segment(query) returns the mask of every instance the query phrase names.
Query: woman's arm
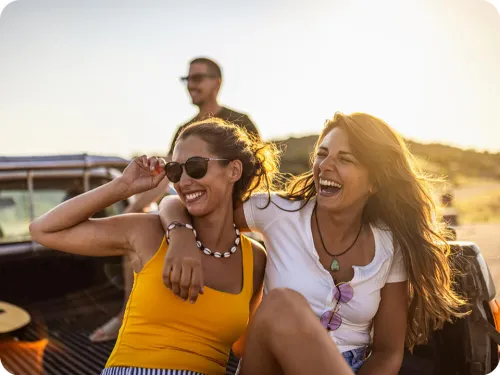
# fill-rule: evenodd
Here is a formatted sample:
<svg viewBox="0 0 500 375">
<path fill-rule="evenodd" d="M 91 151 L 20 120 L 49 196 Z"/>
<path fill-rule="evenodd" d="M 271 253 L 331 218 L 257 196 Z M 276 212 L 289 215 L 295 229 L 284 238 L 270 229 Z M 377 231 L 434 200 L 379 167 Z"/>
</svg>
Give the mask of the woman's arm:
<svg viewBox="0 0 500 375">
<path fill-rule="evenodd" d="M 408 308 L 408 286 L 407 282 L 397 282 L 395 283 L 388 283 L 381 289 L 381 300 L 379 308 L 374 320 L 374 335 L 372 351 L 370 356 L 360 370 L 358 375 L 398 375 L 403 360 Z"/>
<path fill-rule="evenodd" d="M 163 280 L 167 288 L 171 289 L 175 295 L 179 296 L 183 299 L 194 303 L 200 293 L 203 294 L 203 274 L 201 264 L 201 253 L 197 247 L 192 232 L 183 228 L 177 228 L 171 231 L 170 236 L 169 250 L 165 258 L 163 273 Z M 175 221 L 192 224 L 191 219 L 179 196 L 167 196 L 160 202 L 160 218 L 165 231 L 169 224 Z M 242 230 L 248 229 L 244 214 L 243 204 L 239 204 L 235 207 L 234 214 L 235 225 Z"/>
<path fill-rule="evenodd" d="M 165 173 L 162 168 L 163 161 L 151 160 L 144 156 L 131 162 L 120 177 L 102 186 L 64 202 L 35 220 L 30 225 L 30 231 L 33 239 L 46 247 L 67 252 L 84 255 L 97 256 L 120 255 L 132 250 L 130 238 L 134 222 L 134 215 L 122 215 L 101 219 L 89 219 L 92 215 L 115 203 L 141 191 L 155 187 L 163 178 Z"/>
</svg>

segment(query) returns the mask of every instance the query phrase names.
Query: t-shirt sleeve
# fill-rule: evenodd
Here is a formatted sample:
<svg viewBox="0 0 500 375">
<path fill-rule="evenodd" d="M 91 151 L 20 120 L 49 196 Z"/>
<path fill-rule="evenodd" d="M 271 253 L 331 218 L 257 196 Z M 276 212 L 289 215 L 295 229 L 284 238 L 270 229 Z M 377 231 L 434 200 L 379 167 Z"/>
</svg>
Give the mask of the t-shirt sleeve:
<svg viewBox="0 0 500 375">
<path fill-rule="evenodd" d="M 394 252 L 390 270 L 389 271 L 388 277 L 386 281 L 388 283 L 393 283 L 406 281 L 408 279 L 404 261 L 402 252 L 399 245 L 395 244 L 394 247 Z"/>
<path fill-rule="evenodd" d="M 244 213 L 247 224 L 250 230 L 261 231 L 265 231 L 266 227 L 276 220 L 280 210 L 276 205 L 269 201 L 269 196 L 265 193 L 258 193 L 252 195 L 243 205 Z M 271 194 L 271 199 L 275 198 L 275 194 Z"/>
</svg>

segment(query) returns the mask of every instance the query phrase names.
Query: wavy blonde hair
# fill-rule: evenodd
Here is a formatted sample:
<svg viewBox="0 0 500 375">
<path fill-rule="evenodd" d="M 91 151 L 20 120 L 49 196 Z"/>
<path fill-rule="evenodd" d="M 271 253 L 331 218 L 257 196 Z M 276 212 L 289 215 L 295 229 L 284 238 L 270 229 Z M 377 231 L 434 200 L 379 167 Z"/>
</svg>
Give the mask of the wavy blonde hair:
<svg viewBox="0 0 500 375">
<path fill-rule="evenodd" d="M 392 231 L 394 240 L 401 248 L 408 276 L 409 286 L 409 307 L 406 340 L 406 345 L 411 349 L 417 344 L 425 344 L 432 330 L 441 329 L 445 322 L 464 315 L 465 301 L 454 291 L 452 283 L 452 270 L 449 263 L 450 248 L 446 241 L 446 229 L 437 219 L 437 207 L 432 198 L 430 184 L 433 180 L 420 171 L 403 138 L 382 120 L 364 113 L 354 113 L 350 115 L 336 113 L 333 119 L 326 122 L 325 126 L 317 141 L 312 159 L 324 137 L 333 129 L 338 127 L 344 129 L 347 133 L 352 153 L 369 172 L 370 177 L 376 188 L 376 193 L 371 196 L 366 204 L 364 218 L 365 222 L 373 224 L 383 223 Z M 312 170 L 290 180 L 287 185 L 285 195 L 288 199 L 308 201 L 317 194 Z"/>
</svg>

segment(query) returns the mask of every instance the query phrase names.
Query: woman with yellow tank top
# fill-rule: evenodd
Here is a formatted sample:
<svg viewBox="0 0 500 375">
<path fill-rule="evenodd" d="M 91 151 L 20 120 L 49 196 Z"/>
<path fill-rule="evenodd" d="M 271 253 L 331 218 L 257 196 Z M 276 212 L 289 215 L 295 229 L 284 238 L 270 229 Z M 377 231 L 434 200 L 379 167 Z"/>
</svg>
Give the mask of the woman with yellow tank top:
<svg viewBox="0 0 500 375">
<path fill-rule="evenodd" d="M 277 170 L 277 152 L 275 147 L 252 138 L 243 129 L 218 119 L 210 119 L 187 126 L 180 135 L 174 149 L 172 161 L 165 164 L 165 160 L 143 156 L 133 160 L 120 177 L 107 184 L 65 202 L 35 220 L 29 227 L 34 240 L 47 247 L 71 253 L 92 256 L 128 255 L 134 266 L 134 283 L 118 338 L 102 374 L 216 374 L 225 374 L 230 348 L 246 330 L 250 314 L 260 301 L 266 258 L 265 250 L 258 244 L 241 235 L 233 220 L 233 203 L 245 198 L 253 191 L 269 191 L 274 174 Z M 206 285 L 196 304 L 185 302 L 164 286 L 161 276 L 165 256 L 168 250 L 169 231 L 191 231 L 204 255 L 202 265 Z M 129 214 L 100 219 L 91 219 L 93 214 L 119 201 L 157 186 L 167 175 L 193 218 L 193 227 L 174 222 L 165 235 L 158 214 Z M 181 279 L 191 283 L 191 275 L 182 274 Z"/>
</svg>

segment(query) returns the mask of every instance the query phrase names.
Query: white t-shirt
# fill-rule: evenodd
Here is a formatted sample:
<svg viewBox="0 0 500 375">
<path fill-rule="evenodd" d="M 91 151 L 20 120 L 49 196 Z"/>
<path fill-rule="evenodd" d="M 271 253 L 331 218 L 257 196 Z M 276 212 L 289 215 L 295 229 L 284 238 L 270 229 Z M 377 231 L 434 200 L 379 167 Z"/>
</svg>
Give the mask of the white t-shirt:
<svg viewBox="0 0 500 375">
<path fill-rule="evenodd" d="M 271 203 L 264 209 L 268 199 L 267 194 L 255 194 L 243 205 L 245 217 L 250 229 L 259 231 L 263 234 L 268 256 L 265 275 L 264 293 L 276 288 L 285 287 L 298 291 L 306 298 L 318 319 L 326 312 L 340 306 L 337 313 L 341 316 L 342 322 L 339 328 L 329 333 L 341 352 L 367 346 L 370 342 L 371 323 L 378 309 L 380 301 L 380 290 L 387 283 L 406 281 L 407 277 L 402 255 L 398 247 L 393 247 L 392 232 L 371 224 L 375 242 L 375 255 L 371 263 L 365 266 L 354 266 L 354 276 L 350 283 L 353 290 L 353 297 L 348 303 L 336 303 L 334 296 L 335 285 L 330 274 L 321 264 L 312 238 L 311 220 L 315 199 L 311 199 L 302 209 L 294 212 L 284 211 L 298 209 L 304 202 L 290 201 L 273 194 Z"/>
</svg>

